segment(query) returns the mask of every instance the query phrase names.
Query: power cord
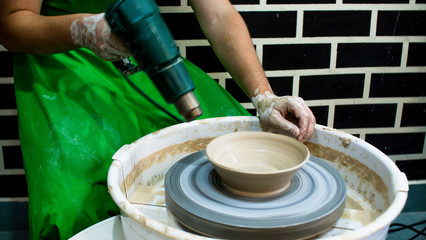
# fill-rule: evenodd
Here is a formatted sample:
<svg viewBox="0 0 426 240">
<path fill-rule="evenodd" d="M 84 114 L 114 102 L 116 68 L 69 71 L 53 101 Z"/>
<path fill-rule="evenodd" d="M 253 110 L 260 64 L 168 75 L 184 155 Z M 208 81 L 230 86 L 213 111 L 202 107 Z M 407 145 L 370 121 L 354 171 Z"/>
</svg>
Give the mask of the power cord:
<svg viewBox="0 0 426 240">
<path fill-rule="evenodd" d="M 184 121 L 177 117 L 166 109 L 160 105 L 151 98 L 144 92 L 131 81 L 127 76 L 123 74 L 123 76 L 126 80 L 134 89 L 151 103 L 159 109 L 174 119 L 179 123 L 183 123 Z"/>
<path fill-rule="evenodd" d="M 129 59 L 131 58 L 126 58 L 118 61 L 113 61 L 112 63 L 130 85 L 140 94 L 152 104 L 159 109 L 174 119 L 179 123 L 183 123 L 184 121 L 177 117 L 166 109 L 160 105 L 151 98 L 131 81 L 128 76 L 136 73 L 142 70 Z"/>
<path fill-rule="evenodd" d="M 415 226 L 425 224 L 426 222 L 426 220 L 425 220 L 409 225 L 402 224 L 398 223 L 395 223 L 391 224 L 388 233 L 392 233 L 407 229 L 408 229 L 416 233 L 418 233 L 417 234 L 409 239 L 409 240 L 413 240 L 418 237 L 421 236 L 426 236 L 425 231 L 426 231 L 426 227 L 425 227 L 420 231 L 414 228 Z M 393 228 L 395 229 L 392 229 Z"/>
</svg>

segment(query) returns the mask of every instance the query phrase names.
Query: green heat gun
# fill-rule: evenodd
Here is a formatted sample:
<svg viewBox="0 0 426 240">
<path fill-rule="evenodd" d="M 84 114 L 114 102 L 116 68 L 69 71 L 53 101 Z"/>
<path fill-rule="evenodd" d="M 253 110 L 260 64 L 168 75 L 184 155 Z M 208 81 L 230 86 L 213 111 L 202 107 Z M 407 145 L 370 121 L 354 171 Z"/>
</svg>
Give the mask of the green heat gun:
<svg viewBox="0 0 426 240">
<path fill-rule="evenodd" d="M 160 14 L 160 10 L 154 0 L 118 0 L 108 6 L 105 12 L 105 17 L 113 33 L 118 36 L 138 64 L 140 69 L 146 72 L 164 98 L 169 104 L 173 103 L 183 118 L 187 121 L 193 120 L 202 114 L 199 103 L 193 92 L 195 87 L 184 65 L 183 60 L 172 36 L 168 28 Z"/>
</svg>

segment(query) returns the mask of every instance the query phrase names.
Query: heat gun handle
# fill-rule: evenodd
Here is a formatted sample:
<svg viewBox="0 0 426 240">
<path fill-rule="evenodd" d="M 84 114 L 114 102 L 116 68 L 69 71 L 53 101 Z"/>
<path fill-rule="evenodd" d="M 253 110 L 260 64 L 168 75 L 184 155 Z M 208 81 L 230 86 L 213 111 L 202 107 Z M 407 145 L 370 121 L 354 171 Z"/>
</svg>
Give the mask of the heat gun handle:
<svg viewBox="0 0 426 240">
<path fill-rule="evenodd" d="M 161 16 L 157 4 L 152 0 L 118 0 L 107 7 L 105 13 L 105 17 L 113 33 L 119 37 L 130 53 L 135 59 L 141 69 L 147 73 L 167 103 L 174 103 L 176 107 L 185 120 L 190 121 L 196 118 L 202 114 L 199 104 L 193 92 L 195 87 L 183 62 L 173 38 L 167 26 Z"/>
<path fill-rule="evenodd" d="M 180 56 L 179 51 L 167 26 L 161 16 L 157 4 L 152 0 L 118 0 L 106 8 L 105 17 L 110 26 L 113 33 L 117 35 L 137 62 L 140 68 L 147 73 L 162 95 L 168 103 L 173 103 L 181 96 L 186 93 L 195 89 L 195 87 L 186 69 Z"/>
</svg>

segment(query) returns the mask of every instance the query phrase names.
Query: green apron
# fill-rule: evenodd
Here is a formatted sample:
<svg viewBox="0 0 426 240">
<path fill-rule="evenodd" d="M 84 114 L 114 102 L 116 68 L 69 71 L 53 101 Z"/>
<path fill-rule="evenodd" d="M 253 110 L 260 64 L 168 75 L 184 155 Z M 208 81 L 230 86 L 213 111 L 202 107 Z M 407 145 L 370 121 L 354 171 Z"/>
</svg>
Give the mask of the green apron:
<svg viewBox="0 0 426 240">
<path fill-rule="evenodd" d="M 87 49 L 80 49 L 74 51 L 44 56 L 25 54 L 15 54 L 14 63 L 14 76 L 18 113 L 20 138 L 28 187 L 30 235 L 30 239 L 67 239 L 82 230 L 96 223 L 119 213 L 118 208 L 109 195 L 106 182 L 108 169 L 112 161 L 112 156 L 122 145 L 130 143 L 149 133 L 177 123 L 174 119 L 155 107 L 133 89 L 110 62 L 103 61 Z M 199 101 L 204 112 L 201 118 L 229 116 L 249 115 L 247 111 L 219 85 L 205 73 L 186 60 L 186 65 L 196 87 L 195 94 Z M 78 1 L 44 1 L 42 11 L 43 15 L 57 15 L 78 12 L 103 12 L 109 1 L 90 0 Z M 155 87 L 143 72 L 130 76 L 134 83 L 170 112 L 179 115 L 173 105 L 167 105 Z"/>
</svg>

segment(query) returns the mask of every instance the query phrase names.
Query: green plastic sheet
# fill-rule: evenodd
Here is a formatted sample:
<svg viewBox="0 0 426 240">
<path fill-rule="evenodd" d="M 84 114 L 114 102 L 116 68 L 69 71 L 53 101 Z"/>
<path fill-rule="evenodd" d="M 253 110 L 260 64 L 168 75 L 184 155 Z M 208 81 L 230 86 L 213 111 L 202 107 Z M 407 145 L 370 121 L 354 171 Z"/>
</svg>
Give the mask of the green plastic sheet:
<svg viewBox="0 0 426 240">
<path fill-rule="evenodd" d="M 113 215 L 119 214 L 119 210 L 109 195 L 106 182 L 108 170 L 112 161 L 112 156 L 122 145 L 130 143 L 149 133 L 177 123 L 176 121 L 155 107 L 133 89 L 110 62 L 103 61 L 85 48 L 74 51 L 44 56 L 24 54 L 15 54 L 14 65 L 14 76 L 18 113 L 20 138 L 28 187 L 29 205 L 30 235 L 31 239 L 67 239 L 82 230 Z M 191 63 L 186 61 L 187 68 L 196 86 L 195 94 L 199 100 L 204 113 L 201 118 L 248 115 L 247 111 L 215 81 Z M 167 105 L 153 84 L 143 72 L 130 76 L 133 82 L 155 100 L 178 117 L 178 113 L 173 105 Z"/>
</svg>

